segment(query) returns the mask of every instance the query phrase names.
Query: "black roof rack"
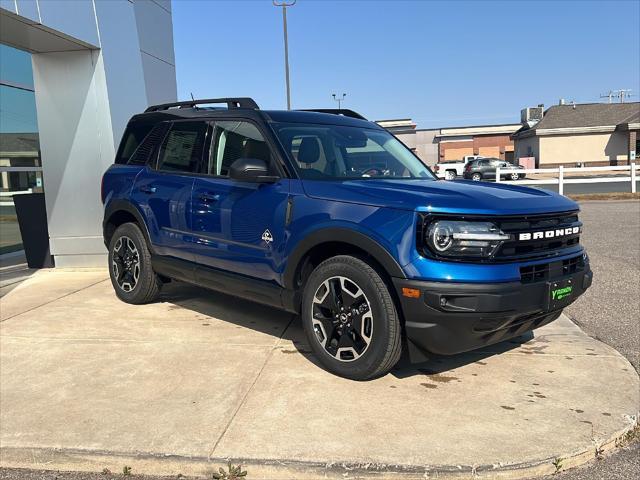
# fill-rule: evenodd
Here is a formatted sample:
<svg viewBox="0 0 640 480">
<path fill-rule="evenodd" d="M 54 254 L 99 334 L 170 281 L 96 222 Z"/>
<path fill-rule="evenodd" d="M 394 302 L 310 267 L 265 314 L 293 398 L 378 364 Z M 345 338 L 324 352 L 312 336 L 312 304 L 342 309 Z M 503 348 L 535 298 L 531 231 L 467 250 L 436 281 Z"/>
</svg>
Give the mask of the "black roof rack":
<svg viewBox="0 0 640 480">
<path fill-rule="evenodd" d="M 155 112 L 172 108 L 194 108 L 198 105 L 222 103 L 226 103 L 228 109 L 238 108 L 259 109 L 258 105 L 252 98 L 246 97 L 239 97 L 236 98 L 199 99 L 189 101 L 175 102 L 149 106 L 145 111 L 145 113 L 151 112 Z"/>
<path fill-rule="evenodd" d="M 358 119 L 367 120 L 367 119 L 358 113 L 352 110 L 348 109 L 304 109 L 299 111 L 315 112 L 341 115 Z"/>
</svg>

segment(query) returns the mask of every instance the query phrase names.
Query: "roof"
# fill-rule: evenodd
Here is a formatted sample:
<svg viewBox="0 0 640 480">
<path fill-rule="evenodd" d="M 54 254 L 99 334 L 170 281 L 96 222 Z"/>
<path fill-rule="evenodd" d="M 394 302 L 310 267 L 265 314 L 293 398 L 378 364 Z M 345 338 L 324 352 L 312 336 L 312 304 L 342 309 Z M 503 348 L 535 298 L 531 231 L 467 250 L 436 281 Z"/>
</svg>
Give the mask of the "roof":
<svg viewBox="0 0 640 480">
<path fill-rule="evenodd" d="M 499 124 L 497 125 L 486 125 L 461 127 L 441 128 L 439 134 L 435 137 L 448 137 L 467 136 L 490 135 L 509 135 L 517 131 L 522 126 L 519 124 Z"/>
<path fill-rule="evenodd" d="M 546 110 L 541 121 L 530 127 L 525 126 L 515 133 L 513 137 L 523 137 L 533 135 L 544 135 L 558 133 L 583 133 L 601 131 L 613 131 L 619 126 L 640 121 L 640 102 L 632 102 L 628 103 L 598 103 L 567 105 L 555 105 Z"/>
<path fill-rule="evenodd" d="M 144 122 L 156 123 L 165 120 L 195 118 L 235 118 L 239 116 L 256 120 L 263 120 L 268 122 L 325 124 L 351 126 L 357 126 L 367 128 L 380 128 L 375 123 L 347 116 L 329 113 L 323 113 L 295 110 L 260 110 L 245 108 L 219 109 L 197 108 L 171 108 L 171 109 L 142 113 L 134 116 L 132 120 Z"/>
<path fill-rule="evenodd" d="M 36 132 L 30 132 L 26 133 L 0 133 L 0 152 L 6 155 L 7 153 L 28 152 L 37 153 L 39 150 L 39 134 Z"/>
</svg>

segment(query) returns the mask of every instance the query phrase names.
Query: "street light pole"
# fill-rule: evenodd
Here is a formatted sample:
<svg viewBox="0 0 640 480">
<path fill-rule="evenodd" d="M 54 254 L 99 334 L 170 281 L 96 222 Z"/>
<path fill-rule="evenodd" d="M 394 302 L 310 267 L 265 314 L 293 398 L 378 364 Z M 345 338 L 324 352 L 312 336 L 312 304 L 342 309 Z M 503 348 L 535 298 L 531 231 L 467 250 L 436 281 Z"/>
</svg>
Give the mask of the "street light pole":
<svg viewBox="0 0 640 480">
<path fill-rule="evenodd" d="M 343 92 L 342 97 L 336 97 L 338 96 L 334 93 L 333 92 L 332 96 L 334 100 L 338 102 L 338 110 L 341 110 L 341 102 L 344 101 L 345 97 L 346 97 L 346 93 L 344 93 Z"/>
<path fill-rule="evenodd" d="M 284 40 L 285 60 L 286 93 L 287 97 L 287 110 L 291 109 L 290 85 L 289 72 L 288 49 L 288 41 L 287 22 L 286 11 L 287 7 L 295 5 L 296 0 L 292 0 L 288 2 L 284 0 L 273 0 L 273 5 L 278 7 L 282 7 L 283 19 Z"/>
</svg>

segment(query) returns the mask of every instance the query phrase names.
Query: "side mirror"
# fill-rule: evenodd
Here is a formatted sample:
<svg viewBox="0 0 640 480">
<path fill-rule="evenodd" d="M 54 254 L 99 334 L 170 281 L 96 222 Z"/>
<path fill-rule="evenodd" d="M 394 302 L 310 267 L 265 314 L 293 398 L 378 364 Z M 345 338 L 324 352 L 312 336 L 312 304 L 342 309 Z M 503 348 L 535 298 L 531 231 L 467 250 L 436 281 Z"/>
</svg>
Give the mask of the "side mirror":
<svg viewBox="0 0 640 480">
<path fill-rule="evenodd" d="M 261 183 L 275 183 L 280 177 L 269 175 L 268 172 L 268 164 L 262 160 L 254 158 L 240 158 L 232 163 L 229 170 L 229 177 L 234 180 L 246 182 Z"/>
</svg>

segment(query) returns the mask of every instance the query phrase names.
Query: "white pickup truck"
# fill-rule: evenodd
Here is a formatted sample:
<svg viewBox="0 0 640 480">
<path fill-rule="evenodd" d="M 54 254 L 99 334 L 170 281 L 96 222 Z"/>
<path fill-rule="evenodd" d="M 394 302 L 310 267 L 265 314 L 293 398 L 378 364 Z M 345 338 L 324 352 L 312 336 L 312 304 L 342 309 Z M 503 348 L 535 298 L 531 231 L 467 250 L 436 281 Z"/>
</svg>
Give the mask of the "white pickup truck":
<svg viewBox="0 0 640 480">
<path fill-rule="evenodd" d="M 443 178 L 447 180 L 453 180 L 457 177 L 462 177 L 463 175 L 465 165 L 470 161 L 480 158 L 485 158 L 484 156 L 478 155 L 465 155 L 462 160 L 458 160 L 439 163 L 434 166 L 434 172 L 439 178 Z"/>
</svg>

